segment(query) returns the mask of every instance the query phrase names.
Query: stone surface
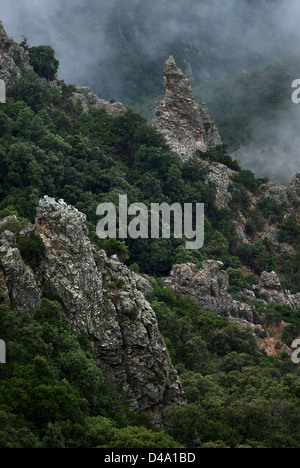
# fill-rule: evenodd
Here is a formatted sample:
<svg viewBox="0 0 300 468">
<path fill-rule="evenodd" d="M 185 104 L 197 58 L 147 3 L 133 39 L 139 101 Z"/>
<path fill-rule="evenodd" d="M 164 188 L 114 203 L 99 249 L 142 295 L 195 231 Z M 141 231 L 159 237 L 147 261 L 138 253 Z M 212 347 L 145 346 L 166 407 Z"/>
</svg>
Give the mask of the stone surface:
<svg viewBox="0 0 300 468">
<path fill-rule="evenodd" d="M 15 241 L 12 233 L 2 232 L 0 240 L 0 285 L 5 302 L 22 314 L 32 314 L 39 304 L 42 297 L 59 300 L 74 330 L 78 331 L 83 328 L 88 331 L 94 350 L 97 362 L 106 377 L 116 384 L 133 411 L 146 411 L 157 425 L 161 422 L 165 412 L 175 406 L 185 404 L 185 397 L 176 371 L 173 366 L 165 343 L 159 331 L 156 316 L 148 301 L 145 299 L 144 292 L 151 292 L 151 286 L 148 280 L 132 272 L 115 256 L 108 258 L 104 251 L 97 249 L 89 240 L 85 216 L 72 206 L 68 206 L 63 200 L 57 201 L 45 196 L 39 203 L 35 224 L 22 231 L 22 236 L 38 235 L 43 241 L 46 250 L 42 262 L 33 270 L 25 264 L 17 247 L 13 245 Z"/>
<path fill-rule="evenodd" d="M 76 87 L 77 91 L 73 93 L 72 99 L 75 104 L 79 102 L 82 104 L 84 110 L 87 111 L 93 109 L 98 110 L 105 109 L 108 114 L 113 117 L 116 117 L 123 114 L 127 111 L 126 107 L 122 104 L 118 102 L 111 102 L 101 99 L 92 91 L 86 87 Z"/>
<path fill-rule="evenodd" d="M 227 291 L 229 286 L 229 279 L 227 273 L 222 269 L 223 263 L 213 260 L 208 260 L 203 262 L 202 269 L 197 269 L 195 265 L 190 263 L 177 265 L 173 267 L 169 277 L 163 280 L 164 286 L 177 292 L 183 295 L 194 299 L 206 310 L 220 314 L 226 311 L 230 313 L 240 311 L 247 312 L 249 321 L 253 320 L 252 308 L 246 304 L 234 300 Z"/>
<path fill-rule="evenodd" d="M 208 260 L 203 262 L 202 268 L 198 269 L 195 265 L 191 263 L 175 265 L 172 269 L 169 277 L 163 279 L 164 287 L 178 292 L 184 296 L 190 297 L 194 299 L 206 310 L 220 314 L 226 311 L 234 314 L 241 311 L 248 313 L 248 319 L 251 323 L 251 317 L 253 318 L 252 308 L 248 304 L 234 300 L 228 292 L 229 284 L 229 279 L 227 273 L 222 268 L 224 264 L 215 260 Z M 294 308 L 300 308 L 299 294 L 292 295 L 289 291 L 284 291 L 276 272 L 268 273 L 264 271 L 259 279 L 259 285 L 254 287 L 253 291 L 245 290 L 241 291 L 239 295 L 247 301 L 253 302 L 260 299 L 265 303 L 287 304 Z"/>
<path fill-rule="evenodd" d="M 264 299 L 268 304 L 273 302 L 280 305 L 285 304 L 289 305 L 296 309 L 300 309 L 300 294 L 293 295 L 288 291 L 284 291 L 281 285 L 279 278 L 275 272 L 263 272 L 259 280 L 259 284 L 255 290 L 258 293 L 259 297 Z"/>
<path fill-rule="evenodd" d="M 269 184 L 265 193 L 265 197 L 269 197 L 273 199 L 278 203 L 286 203 L 286 215 L 292 215 L 297 216 L 300 221 L 299 207 L 300 201 L 300 173 L 296 173 L 289 186 L 277 185 L 271 183 Z"/>
<path fill-rule="evenodd" d="M 209 169 L 210 171 L 207 177 L 207 181 L 215 183 L 216 189 L 216 205 L 219 207 L 228 207 L 228 205 L 232 200 L 232 194 L 228 191 L 229 186 L 232 182 L 232 177 L 236 172 L 224 165 L 219 163 L 209 163 Z"/>
<path fill-rule="evenodd" d="M 191 86 L 189 80 L 177 66 L 172 56 L 166 61 L 164 73 L 164 82 L 166 90 L 166 99 L 157 102 L 156 115 L 153 120 L 153 124 L 165 137 L 170 147 L 172 152 L 177 153 L 184 162 L 198 150 L 205 152 L 211 148 L 215 147 L 222 144 L 221 138 L 214 123 L 210 118 L 208 111 L 204 102 L 201 107 L 194 100 Z"/>
<path fill-rule="evenodd" d="M 242 329 L 250 328 L 256 339 L 258 345 L 262 351 L 271 356 L 280 356 L 281 352 L 293 353 L 283 342 L 282 337 L 285 328 L 288 324 L 282 321 L 278 326 L 275 326 L 268 331 L 260 324 L 254 322 L 254 315 L 251 303 L 259 301 L 263 304 L 274 302 L 277 304 L 286 304 L 291 306 L 296 309 L 300 309 L 300 294 L 291 295 L 288 291 L 284 292 L 276 274 L 264 272 L 261 276 L 258 286 L 252 291 L 244 289 L 239 294 L 247 303 L 234 300 L 227 291 L 229 284 L 229 279 L 227 273 L 222 270 L 223 263 L 213 260 L 203 262 L 202 269 L 198 270 L 194 264 L 182 264 L 174 266 L 169 277 L 163 280 L 164 287 L 180 293 L 184 296 L 192 298 L 202 306 L 204 310 L 214 312 L 220 315 L 227 311 L 229 321 Z"/>
<path fill-rule="evenodd" d="M 6 34 L 5 30 L 1 21 L 0 22 L 0 79 L 4 80 L 5 83 L 8 88 L 14 86 L 18 80 L 22 75 L 21 67 L 25 67 L 25 69 L 29 69 L 33 68 L 30 66 L 29 59 L 23 48 L 16 43 Z"/>
<path fill-rule="evenodd" d="M 41 292 L 38 287 L 33 273 L 30 267 L 24 264 L 19 250 L 13 246 L 15 239 L 14 235 L 8 231 L 4 231 L 0 236 L 0 284 L 5 293 L 5 301 L 13 310 L 17 310 L 22 315 L 27 314 L 31 315 L 39 305 L 41 297 Z"/>
</svg>

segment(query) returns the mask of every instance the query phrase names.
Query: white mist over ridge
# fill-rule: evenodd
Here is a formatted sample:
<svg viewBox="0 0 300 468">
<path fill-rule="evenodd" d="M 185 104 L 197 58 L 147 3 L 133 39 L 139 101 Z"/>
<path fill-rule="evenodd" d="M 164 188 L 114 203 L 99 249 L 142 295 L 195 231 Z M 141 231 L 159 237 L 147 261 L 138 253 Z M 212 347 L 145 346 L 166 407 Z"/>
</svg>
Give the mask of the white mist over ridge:
<svg viewBox="0 0 300 468">
<path fill-rule="evenodd" d="M 298 22 L 300 6 L 296 0 L 287 0 L 283 2 L 275 0 L 258 1 L 244 0 L 204 0 L 200 1 L 186 0 L 154 0 L 148 3 L 141 0 L 70 0 L 61 1 L 31 0 L 25 2 L 19 0 L 1 0 L 1 17 L 7 31 L 16 41 L 20 41 L 22 35 L 28 37 L 30 45 L 52 44 L 61 63 L 60 69 L 61 77 L 67 81 L 82 84 L 89 84 L 90 77 L 97 73 L 99 82 L 107 70 L 99 67 L 99 63 L 110 67 L 118 48 L 122 47 L 122 39 L 130 41 L 137 54 L 154 57 L 166 46 L 176 41 L 191 41 L 196 46 L 202 48 L 204 37 L 206 41 L 205 47 L 211 47 L 210 52 L 223 62 L 240 59 L 246 66 L 249 56 L 268 57 L 277 54 L 291 53 L 298 48 L 300 37 Z M 123 27 L 119 35 L 110 35 L 111 28 L 119 24 Z"/>
</svg>

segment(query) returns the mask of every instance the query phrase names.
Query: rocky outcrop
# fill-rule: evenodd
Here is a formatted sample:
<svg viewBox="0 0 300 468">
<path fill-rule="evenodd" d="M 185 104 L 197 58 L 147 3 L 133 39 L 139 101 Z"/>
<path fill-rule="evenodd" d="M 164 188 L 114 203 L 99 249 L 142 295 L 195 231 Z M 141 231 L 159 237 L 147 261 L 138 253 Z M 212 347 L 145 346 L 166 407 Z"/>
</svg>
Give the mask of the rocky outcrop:
<svg viewBox="0 0 300 468">
<path fill-rule="evenodd" d="M 198 150 L 205 152 L 211 148 L 215 147 L 222 144 L 220 136 L 214 123 L 210 118 L 208 111 L 204 103 L 200 106 L 194 100 L 191 86 L 189 80 L 177 66 L 172 56 L 166 61 L 164 73 L 164 82 L 166 90 L 166 98 L 157 103 L 156 114 L 153 120 L 153 124 L 165 137 L 170 147 L 172 152 L 177 153 L 183 162 L 190 157 Z"/>
<path fill-rule="evenodd" d="M 33 269 L 25 264 L 15 243 L 14 235 L 8 231 L 2 231 L 0 245 L 0 284 L 2 291 L 2 299 L 21 314 L 32 314 L 39 304 L 42 297 L 59 300 L 74 330 L 84 329 L 88 331 L 94 350 L 97 362 L 107 379 L 115 383 L 133 411 L 147 411 L 155 423 L 160 423 L 165 412 L 175 406 L 185 404 L 185 398 L 176 372 L 173 366 L 165 343 L 159 331 L 155 313 L 144 296 L 144 291 L 150 291 L 151 287 L 146 279 L 132 272 L 114 256 L 109 259 L 104 251 L 98 249 L 89 241 L 85 215 L 62 201 L 57 202 L 45 196 L 39 203 L 35 224 L 24 230 L 21 235 L 26 236 L 38 235 L 46 246 L 42 262 Z"/>
<path fill-rule="evenodd" d="M 197 269 L 195 265 L 190 263 L 177 265 L 173 267 L 169 277 L 163 280 L 164 286 L 177 292 L 183 295 L 194 299 L 206 310 L 220 314 L 227 311 L 229 313 L 242 311 L 249 315 L 248 320 L 253 320 L 252 308 L 246 304 L 240 302 L 233 299 L 227 291 L 229 286 L 229 279 L 227 274 L 222 268 L 224 263 L 213 260 L 208 260 L 203 262 L 202 269 Z"/>
<path fill-rule="evenodd" d="M 288 194 L 290 199 L 295 199 L 299 200 L 300 196 L 300 172 L 296 174 L 288 188 Z"/>
<path fill-rule="evenodd" d="M 126 107 L 122 104 L 114 101 L 110 102 L 99 98 L 96 94 L 87 87 L 76 87 L 76 92 L 73 93 L 72 99 L 75 104 L 79 102 L 83 107 L 84 110 L 87 111 L 94 109 L 96 110 L 105 109 L 108 114 L 113 117 L 116 117 L 123 114 L 127 111 Z"/>
<path fill-rule="evenodd" d="M 267 185 L 267 189 L 265 192 L 265 197 L 269 197 L 273 199 L 278 203 L 286 203 L 286 215 L 296 215 L 299 219 L 299 214 L 300 192 L 300 173 L 297 173 L 291 182 L 289 186 L 277 185 L 271 183 Z"/>
<path fill-rule="evenodd" d="M 267 354 L 271 356 L 279 356 L 283 352 L 291 353 L 292 351 L 285 345 L 281 339 L 285 328 L 288 324 L 281 321 L 278 326 L 270 327 L 271 334 L 261 324 L 254 320 L 254 314 L 253 303 L 260 302 L 265 305 L 269 303 L 284 304 L 289 305 L 295 309 L 300 309 L 300 294 L 292 295 L 287 291 L 283 291 L 282 287 L 276 273 L 263 273 L 259 281 L 259 285 L 253 288 L 253 291 L 243 289 L 239 294 L 244 302 L 234 300 L 228 292 L 229 280 L 227 273 L 222 269 L 223 263 L 213 260 L 206 260 L 203 264 L 201 269 L 196 268 L 195 264 L 182 264 L 174 266 L 169 277 L 163 280 L 164 287 L 180 293 L 184 296 L 192 298 L 203 307 L 204 310 L 214 312 L 220 315 L 227 312 L 229 321 L 242 329 L 250 328 L 257 341 L 258 346 Z"/>
<path fill-rule="evenodd" d="M 5 83 L 8 88 L 14 86 L 18 80 L 22 75 L 22 69 L 31 69 L 28 56 L 27 55 L 23 48 L 13 41 L 6 33 L 3 26 L 2 22 L 0 20 L 0 79 L 4 80 Z"/>
<path fill-rule="evenodd" d="M 216 190 L 216 198 L 215 202 L 218 207 L 225 207 L 227 208 L 229 204 L 232 200 L 232 195 L 229 190 L 229 185 L 232 184 L 232 176 L 236 174 L 236 171 L 233 170 L 222 164 L 213 162 L 208 164 L 209 169 L 209 173 L 207 177 L 207 182 L 211 182 L 214 183 Z"/>
<path fill-rule="evenodd" d="M 16 240 L 13 234 L 9 231 L 4 231 L 0 238 L 0 289 L 1 287 L 5 299 L 4 301 L 10 308 L 18 310 L 21 315 L 28 314 L 32 314 L 34 310 L 38 307 L 41 299 L 41 294 L 32 271 L 30 267 L 24 264 L 19 250 L 14 245 Z"/>
<path fill-rule="evenodd" d="M 201 270 L 191 263 L 177 265 L 173 266 L 169 277 L 163 279 L 164 287 L 178 292 L 184 296 L 190 297 L 194 299 L 206 310 L 220 314 L 226 311 L 234 314 L 243 311 L 248 313 L 247 321 L 251 321 L 253 317 L 252 308 L 246 303 L 234 300 L 228 292 L 229 284 L 229 278 L 226 272 L 222 268 L 224 263 L 214 260 L 208 260 L 203 262 Z M 253 302 L 260 300 L 264 303 L 288 304 L 295 309 L 300 309 L 300 294 L 293 295 L 288 291 L 284 291 L 276 272 L 263 272 L 259 280 L 259 284 L 253 287 L 253 291 L 245 290 L 241 291 L 240 296 L 244 298 L 248 302 Z"/>
<path fill-rule="evenodd" d="M 277 275 L 275 272 L 263 272 L 259 280 L 259 284 L 255 289 L 255 291 L 260 298 L 264 300 L 268 303 L 275 303 L 281 305 L 286 304 L 290 306 L 295 309 L 300 309 L 300 294 L 291 295 L 289 291 L 284 291 Z"/>
</svg>

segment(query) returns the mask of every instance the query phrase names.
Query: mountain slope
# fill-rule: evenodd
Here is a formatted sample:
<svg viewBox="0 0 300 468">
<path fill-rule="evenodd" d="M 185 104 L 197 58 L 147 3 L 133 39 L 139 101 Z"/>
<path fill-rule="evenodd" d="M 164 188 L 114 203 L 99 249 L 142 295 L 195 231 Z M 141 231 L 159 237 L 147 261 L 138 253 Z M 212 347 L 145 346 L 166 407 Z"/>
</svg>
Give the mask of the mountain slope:
<svg viewBox="0 0 300 468">
<path fill-rule="evenodd" d="M 192 144 L 186 162 L 181 160 L 176 151 L 179 141 L 174 134 L 167 144 L 164 135 L 132 111 L 117 103 L 102 101 L 90 91 L 55 80 L 47 81 L 25 66 L 15 85 L 9 88 L 8 100 L 0 109 L 0 130 L 0 239 L 1 333 L 9 343 L 8 354 L 10 365 L 0 390 L 0 401 L 3 420 L 16 430 L 19 419 L 39 437 L 66 438 L 65 446 L 88 444 L 77 426 L 81 414 L 74 399 L 70 370 L 65 372 L 66 383 L 60 380 L 61 360 L 53 370 L 41 363 L 38 346 L 32 351 L 27 345 L 31 369 L 23 369 L 14 324 L 23 316 L 25 335 L 37 326 L 36 319 L 58 314 L 59 303 L 72 329 L 83 333 L 93 346 L 94 360 L 103 371 L 106 385 L 111 385 L 130 408 L 138 412 L 147 411 L 155 423 L 168 422 L 164 428 L 178 443 L 159 435 L 161 442 L 188 447 L 299 446 L 300 411 L 298 390 L 299 368 L 291 361 L 292 341 L 300 335 L 299 304 L 299 174 L 288 187 L 276 185 L 242 170 L 221 145 L 212 145 L 206 153 Z M 119 194 L 127 194 L 130 204 L 139 201 L 150 207 L 151 203 L 205 203 L 205 246 L 197 251 L 186 251 L 184 239 L 99 240 L 95 232 L 97 221 L 96 209 L 99 203 L 110 202 L 117 206 Z M 127 429 L 120 433 L 111 421 L 104 421 L 98 402 L 95 411 L 97 420 L 87 421 L 91 445 L 122 444 L 128 434 L 134 446 L 146 446 L 143 429 Z M 24 372 L 30 373 L 31 388 L 24 386 L 24 400 L 32 401 L 32 388 L 37 388 L 36 373 L 55 382 L 55 390 L 42 388 L 33 412 L 18 406 L 8 388 L 24 378 Z M 56 386 L 64 385 L 65 403 L 75 402 L 60 413 L 54 410 L 47 421 L 31 423 L 47 391 L 55 392 L 52 401 L 54 409 L 60 394 Z M 120 430 L 130 424 L 113 398 L 104 394 L 109 418 L 113 404 L 117 407 L 113 420 Z M 177 122 L 189 121 L 189 104 L 175 97 Z M 42 356 L 50 357 L 51 328 L 47 324 L 40 343 Z M 179 73 L 174 74 L 191 93 L 190 82 Z M 144 416 L 130 415 L 139 424 Z M 29 444 L 36 445 L 31 433 Z M 80 390 L 83 400 L 89 394 Z M 29 339 L 19 335 L 21 343 Z M 179 139 L 186 129 L 180 128 Z M 188 101 L 193 111 L 194 100 Z"/>
</svg>

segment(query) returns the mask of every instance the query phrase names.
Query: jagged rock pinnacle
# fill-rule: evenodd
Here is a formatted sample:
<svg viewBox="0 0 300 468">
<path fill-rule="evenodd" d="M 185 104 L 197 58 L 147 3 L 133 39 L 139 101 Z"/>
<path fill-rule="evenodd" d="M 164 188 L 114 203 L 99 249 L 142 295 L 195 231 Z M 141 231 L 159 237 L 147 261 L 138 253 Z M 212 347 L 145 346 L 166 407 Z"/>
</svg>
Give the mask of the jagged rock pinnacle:
<svg viewBox="0 0 300 468">
<path fill-rule="evenodd" d="M 166 91 L 166 98 L 157 103 L 156 115 L 153 120 L 153 124 L 160 132 L 164 134 L 172 152 L 177 153 L 183 161 L 188 159 L 198 150 L 205 152 L 209 149 L 222 144 L 220 136 L 214 123 L 210 118 L 208 111 L 204 103 L 201 106 L 196 103 L 193 96 L 192 88 L 188 79 L 177 65 L 172 55 L 165 63 L 164 78 L 164 83 Z"/>
<path fill-rule="evenodd" d="M 166 61 L 165 65 L 164 76 L 164 82 L 166 90 L 167 97 L 171 98 L 176 97 L 188 101 L 193 101 L 192 89 L 189 81 L 180 68 L 177 67 L 174 57 L 170 55 L 170 58 Z"/>
<path fill-rule="evenodd" d="M 175 407 L 184 405 L 186 401 L 177 373 L 173 365 L 165 342 L 159 330 L 156 315 L 143 293 L 152 289 L 147 279 L 132 272 L 116 256 L 108 257 L 104 251 L 97 248 L 89 241 L 85 215 L 62 200 L 57 201 L 46 196 L 40 200 L 34 225 L 30 225 L 19 234 L 23 237 L 39 236 L 45 247 L 43 260 L 34 271 L 25 263 L 17 247 L 14 234 L 5 229 L 5 224 L 12 220 L 6 218 L 0 222 L 0 282 L 5 302 L 9 307 L 11 303 L 20 315 L 32 315 L 40 303 L 42 297 L 58 298 L 75 332 L 86 329 L 92 343 L 97 363 L 104 375 L 110 382 L 114 382 L 132 411 L 146 411 L 157 425 L 161 423 L 165 412 Z M 115 285 L 114 289 L 108 286 Z"/>
</svg>

